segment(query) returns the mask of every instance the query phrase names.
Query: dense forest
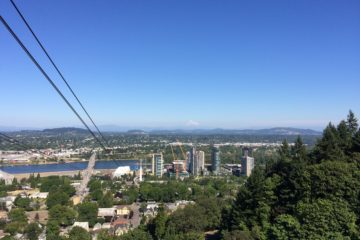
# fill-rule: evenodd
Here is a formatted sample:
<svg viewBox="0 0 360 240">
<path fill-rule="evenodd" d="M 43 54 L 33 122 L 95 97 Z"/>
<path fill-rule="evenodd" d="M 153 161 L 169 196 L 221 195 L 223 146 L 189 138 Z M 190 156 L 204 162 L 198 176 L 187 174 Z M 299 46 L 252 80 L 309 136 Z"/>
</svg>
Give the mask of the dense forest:
<svg viewBox="0 0 360 240">
<path fill-rule="evenodd" d="M 357 120 L 350 110 L 347 120 L 342 121 L 336 126 L 330 123 L 325 129 L 322 136 L 311 151 L 307 152 L 300 137 L 291 149 L 285 140 L 279 152 L 280 158 L 276 161 L 268 162 L 264 168 L 256 167 L 244 186 L 239 191 L 237 197 L 232 206 L 224 214 L 222 227 L 224 239 L 360 239 L 359 227 L 360 219 L 360 133 Z"/>
</svg>

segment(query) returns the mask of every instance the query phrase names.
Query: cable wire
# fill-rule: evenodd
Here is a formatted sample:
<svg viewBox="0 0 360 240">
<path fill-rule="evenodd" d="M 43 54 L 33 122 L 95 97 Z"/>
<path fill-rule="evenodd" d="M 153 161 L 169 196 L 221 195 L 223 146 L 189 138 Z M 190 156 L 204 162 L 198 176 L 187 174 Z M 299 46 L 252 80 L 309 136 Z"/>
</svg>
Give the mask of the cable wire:
<svg viewBox="0 0 360 240">
<path fill-rule="evenodd" d="M 100 140 L 93 132 L 86 123 L 83 119 L 71 104 L 66 98 L 60 90 L 55 84 L 53 81 L 44 70 L 32 55 L 24 45 L 2 16 L 0 16 L 0 20 L 9 32 L 21 47 L 32 61 L 37 67 L 47 80 L 52 86 L 73 112 L 83 124 L 91 134 L 104 150 L 105 151 L 107 151 L 104 145 Z"/>
<path fill-rule="evenodd" d="M 93 120 L 90 115 L 69 84 L 53 60 L 50 56 L 41 42 L 35 33 L 32 29 L 27 21 L 16 5 L 13 0 L 10 0 L 12 4 L 29 30 L 30 31 L 37 42 L 46 55 L 49 60 L 68 88 L 76 99 L 79 104 L 90 120 L 105 143 L 108 145 L 107 141 Z"/>
</svg>

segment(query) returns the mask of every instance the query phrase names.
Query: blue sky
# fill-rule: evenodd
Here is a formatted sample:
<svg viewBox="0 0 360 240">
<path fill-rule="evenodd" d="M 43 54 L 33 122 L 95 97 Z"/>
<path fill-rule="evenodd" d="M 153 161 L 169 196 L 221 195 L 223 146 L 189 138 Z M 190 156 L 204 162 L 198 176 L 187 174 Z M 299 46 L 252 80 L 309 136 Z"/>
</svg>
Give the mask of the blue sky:
<svg viewBox="0 0 360 240">
<path fill-rule="evenodd" d="M 336 122 L 345 117 L 350 108 L 360 116 L 360 1 L 240 1 L 186 0 L 142 1 L 138 0 L 116 1 L 50 1 L 40 0 L 34 1 L 16 0 L 17 4 L 97 123 L 101 125 L 116 125 L 124 127 L 177 128 L 256 128 L 282 126 L 303 127 L 322 129 L 329 121 Z M 3 27 L 0 26 L 0 126 L 37 127 L 80 126 L 78 119 L 67 107 Z M 0 13 L 75 105 L 74 100 L 64 86 L 8 1 L 0 1 Z"/>
</svg>

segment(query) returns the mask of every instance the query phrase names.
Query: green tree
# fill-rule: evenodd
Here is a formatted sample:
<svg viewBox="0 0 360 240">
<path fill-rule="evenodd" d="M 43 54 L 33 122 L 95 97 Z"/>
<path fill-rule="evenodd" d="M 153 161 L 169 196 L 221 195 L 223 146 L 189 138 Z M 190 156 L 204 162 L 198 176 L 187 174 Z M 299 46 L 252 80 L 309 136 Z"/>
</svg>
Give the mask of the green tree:
<svg viewBox="0 0 360 240">
<path fill-rule="evenodd" d="M 295 141 L 295 145 L 290 149 L 292 154 L 288 155 L 288 147 L 285 141 L 279 151 L 280 159 L 266 166 L 266 171 L 259 171 L 256 167 L 245 184 L 239 190 L 235 201 L 229 210 L 224 211 L 222 229 L 224 239 L 319 239 L 323 240 L 330 239 L 359 239 L 359 228 L 357 224 L 360 218 L 360 154 L 356 151 L 360 150 L 360 133 L 356 118 L 350 113 L 347 121 L 343 121 L 336 127 L 330 123 L 325 129 L 322 137 L 316 144 L 313 150 L 307 154 L 300 138 Z"/>
<path fill-rule="evenodd" d="M 83 228 L 75 226 L 76 227 L 73 227 L 69 233 L 69 239 L 72 240 L 90 240 L 92 239 L 90 233 L 89 233 Z"/>
<path fill-rule="evenodd" d="M 15 206 L 20 207 L 18 208 L 29 209 L 29 207 L 31 200 L 28 198 L 24 198 L 20 196 L 17 196 L 14 202 Z"/>
<path fill-rule="evenodd" d="M 136 229 L 130 231 L 122 235 L 117 239 L 121 240 L 152 240 L 152 239 L 151 235 L 147 232 L 140 228 L 136 228 Z"/>
<path fill-rule="evenodd" d="M 91 180 L 89 184 L 89 188 L 90 192 L 94 192 L 96 190 L 102 189 L 102 185 L 100 180 Z"/>
<path fill-rule="evenodd" d="M 13 222 L 27 222 L 27 219 L 24 209 L 18 208 L 17 209 L 13 209 L 10 211 L 8 215 L 10 220 Z"/>
<path fill-rule="evenodd" d="M 95 225 L 97 221 L 98 205 L 95 203 L 85 202 L 83 203 L 78 205 L 78 220 L 81 221 L 88 221 L 91 227 Z"/>
<path fill-rule="evenodd" d="M 63 206 L 58 204 L 54 206 L 49 210 L 49 220 L 52 221 L 57 221 L 58 223 L 59 224 L 63 226 L 68 226 L 73 224 L 76 216 L 76 211 L 66 206 Z"/>
<path fill-rule="evenodd" d="M 354 135 L 353 137 L 351 150 L 354 155 L 359 155 L 360 151 L 360 130 L 358 130 Z M 360 157 L 356 158 L 360 160 Z"/>
<path fill-rule="evenodd" d="M 74 195 L 76 191 L 74 187 L 67 183 L 68 184 L 61 185 L 57 191 L 63 192 L 67 194 L 68 196 L 72 196 Z"/>
<path fill-rule="evenodd" d="M 334 239 L 334 236 L 339 236 L 343 238 L 348 237 L 358 236 L 358 233 L 356 225 L 356 215 L 351 210 L 346 202 L 340 199 L 328 200 L 323 199 L 319 199 L 312 203 L 299 203 L 297 210 L 297 214 L 303 230 L 301 239 Z"/>
<path fill-rule="evenodd" d="M 350 110 L 348 115 L 347 118 L 346 124 L 348 128 L 350 133 L 351 133 L 351 137 L 352 135 L 353 137 L 358 130 L 359 124 L 358 125 L 358 120 L 355 116 L 353 112 Z"/>
<path fill-rule="evenodd" d="M 110 233 L 106 230 L 101 230 L 98 234 L 96 240 L 115 240 L 115 237 L 109 234 Z"/>
<path fill-rule="evenodd" d="M 251 232 L 247 231 L 233 230 L 235 231 L 224 231 L 222 234 L 222 239 L 225 240 L 254 240 L 254 239 L 251 234 Z"/>
<path fill-rule="evenodd" d="M 318 141 L 314 149 L 315 161 L 317 162 L 327 160 L 332 160 L 336 159 L 340 160 L 344 160 L 344 153 L 342 149 L 341 148 L 341 142 L 339 134 L 336 128 L 333 124 L 329 123 L 329 124 L 325 129 L 322 136 L 321 140 Z"/>
<path fill-rule="evenodd" d="M 6 236 L 1 239 L 3 240 L 14 240 L 16 239 L 12 236 Z"/>
<path fill-rule="evenodd" d="M 39 235 L 40 235 L 41 231 L 42 231 L 41 228 L 40 228 L 38 223 L 31 223 L 26 227 L 25 232 L 26 233 L 29 240 L 37 240 Z"/>
<path fill-rule="evenodd" d="M 113 195 L 109 190 L 102 198 L 99 202 L 99 206 L 105 208 L 112 207 L 113 205 Z"/>
<path fill-rule="evenodd" d="M 180 233 L 175 235 L 167 236 L 163 239 L 166 240 L 201 240 L 205 239 L 205 237 L 203 233 L 197 232 L 189 232 L 187 233 Z"/>
<path fill-rule="evenodd" d="M 64 192 L 50 192 L 47 198 L 46 202 L 47 206 L 49 209 L 58 204 L 61 205 L 69 205 L 69 203 L 70 197 Z"/>
<path fill-rule="evenodd" d="M 5 226 L 5 227 L 4 231 L 11 234 L 12 235 L 14 235 L 16 233 L 23 233 L 27 225 L 27 223 L 25 222 L 20 222 L 14 221 L 9 223 Z"/>
<path fill-rule="evenodd" d="M 170 216 L 166 226 L 166 234 L 167 236 L 171 235 L 175 235 L 180 233 L 184 233 L 192 231 L 199 232 L 205 230 L 207 225 L 206 219 L 206 215 L 204 209 L 198 205 L 187 205 L 184 209 L 180 209 L 176 211 Z"/>
<path fill-rule="evenodd" d="M 305 195 L 309 196 L 309 199 L 303 199 L 309 201 L 312 199 L 327 199 L 331 200 L 340 197 L 347 201 L 353 209 L 357 209 L 359 205 L 359 201 L 358 197 L 360 193 L 360 172 L 355 163 L 350 163 L 335 161 L 327 161 L 320 164 L 311 165 L 307 168 L 301 180 L 303 188 L 304 194 Z M 356 211 L 360 213 L 360 209 Z M 304 187 L 308 185 L 308 188 Z"/>
<path fill-rule="evenodd" d="M 160 206 L 158 212 L 158 213 L 154 220 L 155 232 L 154 234 L 156 239 L 158 240 L 163 239 L 164 234 L 165 236 L 166 227 L 167 215 L 166 217 L 165 211 L 163 206 Z"/>
<path fill-rule="evenodd" d="M 271 206 L 277 199 L 274 193 L 275 188 L 279 185 L 279 177 L 277 177 L 266 179 L 265 177 L 264 170 L 258 167 L 255 167 L 251 175 L 248 179 L 246 183 L 239 191 L 236 200 L 234 201 L 232 210 L 230 216 L 230 229 L 235 230 L 248 231 L 255 227 L 260 225 L 265 229 L 269 227 L 269 220 L 271 212 Z"/>
<path fill-rule="evenodd" d="M 279 154 L 281 159 L 289 159 L 290 157 L 290 148 L 288 143 L 286 139 L 284 139 L 281 146 L 279 150 Z"/>
<path fill-rule="evenodd" d="M 46 226 L 46 236 L 47 240 L 60 240 L 61 238 L 59 237 L 60 229 L 59 225 L 57 220 L 49 220 Z"/>
<path fill-rule="evenodd" d="M 275 223 L 271 226 L 270 231 L 270 239 L 286 240 L 291 239 L 300 239 L 301 233 L 301 226 L 298 220 L 294 217 L 292 215 L 284 214 L 285 215 L 280 215 L 275 219 Z"/>
<path fill-rule="evenodd" d="M 91 194 L 91 199 L 95 201 L 98 201 L 102 199 L 103 197 L 103 191 L 101 189 L 97 189 L 95 190 L 92 192 L 91 192 L 90 196 Z"/>
<path fill-rule="evenodd" d="M 294 160 L 301 161 L 305 161 L 306 159 L 306 154 L 307 154 L 305 145 L 304 145 L 301 137 L 299 136 L 298 136 L 294 144 L 295 145 L 291 147 L 291 153 Z"/>
<path fill-rule="evenodd" d="M 5 232 L 7 232 L 13 235 L 16 233 L 23 233 L 27 225 L 27 218 L 23 209 L 19 208 L 15 209 L 12 209 L 8 214 L 10 221 L 5 227 Z"/>
</svg>

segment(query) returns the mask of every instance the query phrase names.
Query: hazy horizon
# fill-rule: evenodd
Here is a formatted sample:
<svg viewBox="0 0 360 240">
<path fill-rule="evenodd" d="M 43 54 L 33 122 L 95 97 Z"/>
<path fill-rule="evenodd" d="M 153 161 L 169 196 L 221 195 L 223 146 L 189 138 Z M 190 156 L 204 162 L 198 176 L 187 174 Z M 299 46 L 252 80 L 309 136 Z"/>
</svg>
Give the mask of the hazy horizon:
<svg viewBox="0 0 360 240">
<path fill-rule="evenodd" d="M 233 128 L 219 127 L 202 127 L 190 126 L 180 127 L 182 126 L 176 127 L 177 126 L 169 127 L 161 127 L 139 126 L 132 126 L 110 125 L 99 125 L 100 130 L 105 132 L 109 132 L 113 131 L 118 132 L 133 130 L 156 131 L 160 131 L 165 130 L 163 131 L 182 130 L 186 131 L 189 130 L 212 130 L 216 129 L 229 130 L 257 130 L 277 128 L 282 128 L 307 129 L 316 131 L 321 132 L 324 128 L 299 127 L 295 126 L 275 126 L 253 127 L 242 127 L 244 128 L 238 127 Z M 40 127 L 22 126 L 12 126 L 0 125 L 0 131 L 9 131 L 9 132 L 13 131 L 34 130 L 54 129 L 61 128 L 78 128 L 85 129 L 82 125 L 73 125 L 55 126 L 57 125 Z M 92 127 L 91 128 L 92 130 L 96 130 Z"/>
</svg>

